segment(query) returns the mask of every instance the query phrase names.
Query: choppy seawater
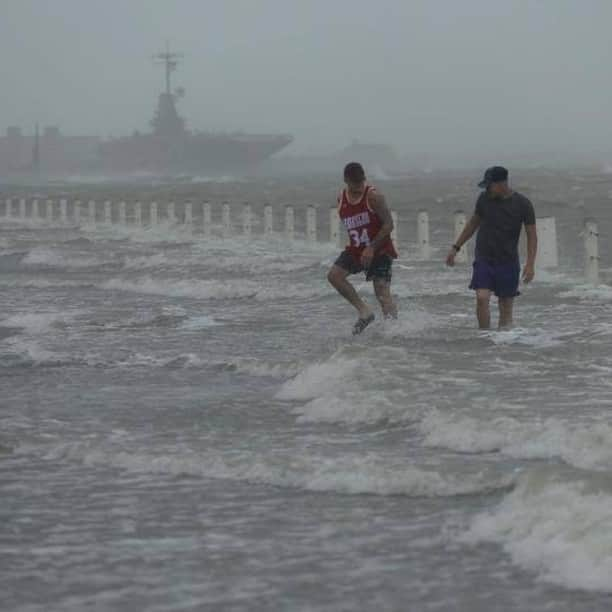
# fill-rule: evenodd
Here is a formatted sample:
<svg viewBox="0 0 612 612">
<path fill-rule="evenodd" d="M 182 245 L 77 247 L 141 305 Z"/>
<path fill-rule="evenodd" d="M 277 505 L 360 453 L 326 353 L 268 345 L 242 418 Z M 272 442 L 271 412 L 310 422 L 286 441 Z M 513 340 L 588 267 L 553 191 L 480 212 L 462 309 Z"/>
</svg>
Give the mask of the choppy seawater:
<svg viewBox="0 0 612 612">
<path fill-rule="evenodd" d="M 610 187 L 605 176 L 589 181 L 570 176 L 554 197 L 530 189 L 538 214 L 556 214 L 561 239 L 561 270 L 541 273 L 518 301 L 514 331 L 476 331 L 468 266 L 447 269 L 443 264 L 455 200 L 431 179 L 430 193 L 399 202 L 403 246 L 392 286 L 402 309 L 398 322 L 377 322 L 358 339 L 349 334 L 355 316 L 326 283 L 325 273 L 338 252 L 333 246 L 281 239 L 206 239 L 166 227 L 150 230 L 53 228 L 14 221 L 0 225 L 0 609 L 13 611 L 156 610 L 608 610 L 612 605 L 612 382 L 612 287 L 587 288 L 581 281 L 579 222 L 585 213 L 598 215 L 602 242 L 611 223 L 606 200 L 574 203 L 575 184 L 586 194 Z M 409 221 L 427 203 L 431 199 L 433 262 L 416 260 Z M 360 280 L 359 287 L 372 301 L 372 290 Z M 267 196 L 274 201 L 275 186 L 266 185 Z M 411 184 L 389 186 L 410 193 Z"/>
</svg>

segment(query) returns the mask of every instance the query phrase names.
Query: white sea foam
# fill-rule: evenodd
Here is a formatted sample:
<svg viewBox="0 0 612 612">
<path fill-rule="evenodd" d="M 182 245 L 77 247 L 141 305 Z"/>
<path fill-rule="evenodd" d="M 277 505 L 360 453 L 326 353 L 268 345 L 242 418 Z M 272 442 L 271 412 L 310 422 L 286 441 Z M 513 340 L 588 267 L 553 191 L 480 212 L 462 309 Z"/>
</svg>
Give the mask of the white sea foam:
<svg viewBox="0 0 612 612">
<path fill-rule="evenodd" d="M 540 579 L 568 588 L 608 592 L 612 592 L 612 484 L 609 477 L 585 480 L 568 478 L 545 470 L 534 469 L 522 475 L 517 486 L 494 511 L 479 514 L 473 521 L 469 530 L 459 539 L 469 543 L 488 541 L 499 542 L 510 555 L 515 563 L 525 569 L 536 573 Z"/>
<path fill-rule="evenodd" d="M 294 272 L 307 269 L 320 263 L 320 258 L 293 256 L 290 258 L 285 258 L 274 255 L 263 254 L 254 257 L 252 253 L 243 256 L 229 255 L 216 259 L 214 264 L 216 269 L 225 269 L 236 270 L 242 272 L 248 272 L 252 274 L 276 272 L 282 273 Z"/>
<path fill-rule="evenodd" d="M 293 272 L 306 269 L 319 263 L 319 257 L 292 257 L 289 261 L 276 255 L 256 255 L 250 253 L 240 256 L 231 254 L 214 254 L 214 270 L 231 270 L 251 274 L 277 272 Z M 124 257 L 123 269 L 132 270 L 156 268 L 172 266 L 183 266 L 187 263 L 192 264 L 202 264 L 207 262 L 211 254 L 204 249 L 195 249 L 189 253 L 181 252 L 173 253 L 168 251 L 145 255 Z"/>
<path fill-rule="evenodd" d="M 414 307 L 409 307 L 409 309 L 399 312 L 398 320 L 388 320 L 384 321 L 381 329 L 382 336 L 389 338 L 407 336 L 415 336 L 426 330 L 436 327 L 440 324 L 441 318 L 421 309 Z"/>
<path fill-rule="evenodd" d="M 24 328 L 27 333 L 34 334 L 39 334 L 52 328 L 64 328 L 78 313 L 78 311 L 70 312 L 29 313 L 17 314 L 0 319 L 0 326 L 9 327 Z"/>
<path fill-rule="evenodd" d="M 359 372 L 366 363 L 363 354 L 351 355 L 340 349 L 328 359 L 322 362 L 311 364 L 291 380 L 286 382 L 276 394 L 277 398 L 283 400 L 307 400 L 322 396 L 331 392 L 338 392 L 346 389 L 350 389 Z"/>
<path fill-rule="evenodd" d="M 0 347 L 0 366 L 5 367 L 30 366 L 43 367 L 66 365 L 76 365 L 87 367 L 121 368 L 125 367 L 170 368 L 198 368 L 215 366 L 217 364 L 209 358 L 192 353 L 171 353 L 161 354 L 132 352 L 120 357 L 109 357 L 95 351 L 83 352 L 62 352 L 46 346 L 35 337 L 56 325 L 62 325 L 64 320 L 53 315 L 27 316 L 21 317 L 14 317 L 0 322 L 2 326 L 19 327 L 27 326 L 28 335 L 11 336 L 4 339 Z"/>
<path fill-rule="evenodd" d="M 0 278 L 0 286 L 14 288 L 48 289 L 59 288 L 83 288 L 94 287 L 94 284 L 86 281 L 66 280 L 51 280 L 42 278 L 20 279 L 4 279 Z"/>
<path fill-rule="evenodd" d="M 134 353 L 125 359 L 105 364 L 109 366 L 121 366 L 159 368 L 200 368 L 203 366 L 208 365 L 208 361 L 193 353 L 188 353 L 166 356 L 162 356 L 138 353 Z M 101 360 L 97 362 L 96 357 L 90 356 L 87 361 L 89 365 L 95 365 L 100 362 L 105 363 Z"/>
<path fill-rule="evenodd" d="M 55 460 L 62 455 L 80 459 L 89 465 L 102 463 L 137 472 L 200 476 L 208 478 L 244 481 L 282 487 L 347 494 L 393 495 L 439 497 L 484 493 L 509 487 L 512 482 L 512 477 L 480 472 L 469 475 L 437 471 L 412 465 L 407 460 L 390 462 L 373 455 L 349 456 L 330 458 L 304 454 L 296 450 L 291 451 L 285 457 L 273 452 L 268 455 L 255 455 L 251 453 L 231 454 L 208 452 L 184 452 L 180 454 L 157 456 L 112 450 L 89 449 L 80 444 L 67 447 L 55 448 L 47 452 L 46 458 Z"/>
<path fill-rule="evenodd" d="M 330 288 L 321 278 L 318 282 L 310 284 L 300 283 L 280 283 L 269 285 L 258 290 L 254 297 L 259 301 L 301 300 L 306 300 L 327 297 L 334 294 L 330 293 Z"/>
<path fill-rule="evenodd" d="M 288 362 L 284 363 L 264 361 L 252 358 L 238 358 L 229 362 L 219 362 L 208 356 L 204 356 L 194 353 L 160 353 L 130 352 L 119 357 L 110 357 L 95 351 L 67 353 L 44 347 L 35 337 L 55 327 L 63 327 L 75 313 L 60 315 L 51 313 L 47 314 L 17 315 L 0 320 L 0 327 L 24 327 L 27 335 L 12 336 L 4 339 L 0 353 L 0 363 L 3 367 L 26 366 L 52 366 L 73 364 L 88 367 L 122 368 L 126 367 L 143 368 L 222 368 L 257 377 L 268 377 L 286 379 L 293 376 L 303 368 L 303 364 L 298 362 Z M 203 316 L 185 320 L 186 328 L 195 330 L 217 325 L 211 318 Z"/>
<path fill-rule="evenodd" d="M 136 352 L 119 359 L 110 360 L 97 353 L 88 353 L 83 358 L 83 362 L 91 366 L 122 367 L 127 366 L 132 367 L 169 368 L 213 368 L 234 371 L 256 377 L 286 378 L 295 374 L 302 366 L 298 363 L 277 363 L 262 361 L 257 359 L 241 358 L 225 362 L 216 361 L 208 356 L 204 356 L 193 353 L 155 354 L 148 354 Z"/>
<path fill-rule="evenodd" d="M 501 345 L 523 345 L 535 348 L 549 348 L 563 344 L 568 334 L 555 330 L 549 330 L 541 328 L 526 328 L 517 327 L 507 330 L 486 332 L 482 332 L 482 335 L 486 335 L 494 344 Z"/>
<path fill-rule="evenodd" d="M 154 268 L 156 269 L 167 265 L 170 263 L 170 259 L 166 253 L 159 252 L 151 255 L 129 256 L 125 257 L 123 264 L 123 269 L 143 269 Z"/>
<path fill-rule="evenodd" d="M 196 240 L 189 229 L 180 224 L 171 224 L 165 220 L 161 220 L 155 227 L 143 227 L 125 226 L 116 224 L 112 225 L 108 225 L 103 223 L 87 224 L 80 228 L 81 232 L 88 236 L 93 240 L 126 240 L 138 244 L 165 244 L 169 243 L 178 244 L 191 244 Z"/>
<path fill-rule="evenodd" d="M 392 294 L 399 298 L 406 298 L 428 296 L 468 295 L 466 282 L 461 283 L 457 281 L 453 281 L 437 279 L 412 278 L 409 276 L 405 278 L 394 278 L 392 285 Z"/>
<path fill-rule="evenodd" d="M 175 297 L 187 297 L 206 300 L 251 298 L 260 301 L 276 301 L 286 299 L 309 299 L 329 295 L 329 290 L 321 281 L 319 285 L 289 284 L 284 283 L 265 285 L 252 280 L 240 279 L 229 280 L 161 279 L 146 276 L 136 279 L 113 278 L 98 285 L 101 289 L 114 290 Z"/>
<path fill-rule="evenodd" d="M 198 330 L 217 326 L 222 324 L 217 321 L 210 316 L 203 315 L 195 317 L 191 317 L 185 320 L 178 326 L 182 329 L 191 330 Z"/>
<path fill-rule="evenodd" d="M 105 265 L 104 264 L 109 262 L 105 260 L 101 260 L 91 257 L 83 257 L 82 254 L 70 256 L 61 253 L 54 249 L 46 247 L 35 247 L 22 259 L 21 263 L 25 265 L 71 268 L 80 268 Z"/>
<path fill-rule="evenodd" d="M 601 284 L 595 287 L 588 285 L 580 285 L 572 289 L 560 292 L 559 297 L 563 299 L 572 298 L 594 301 L 602 301 L 607 302 L 612 300 L 612 286 Z"/>
<path fill-rule="evenodd" d="M 300 265 L 304 262 L 321 262 L 324 258 L 330 266 L 337 255 L 337 248 L 330 243 L 322 242 L 310 242 L 298 238 L 291 240 L 286 239 L 282 234 L 274 234 L 270 237 L 253 235 L 249 239 L 239 236 L 225 238 L 211 237 L 202 238 L 198 236 L 192 246 L 194 252 L 206 256 L 212 253 L 216 255 L 223 253 L 223 259 L 219 264 L 223 266 L 226 259 L 230 265 L 248 262 L 257 263 L 260 259 L 266 261 L 274 261 L 278 263 L 285 263 L 290 266 L 296 263 Z"/>
<path fill-rule="evenodd" d="M 293 362 L 277 363 L 251 358 L 238 358 L 227 363 L 217 364 L 224 368 L 251 375 L 251 376 L 260 377 L 286 378 L 294 376 L 304 367 L 302 363 L 298 362 Z"/>
<path fill-rule="evenodd" d="M 523 421 L 510 417 L 495 417 L 487 419 L 446 414 L 433 410 L 419 424 L 420 432 L 425 436 L 423 444 L 428 447 L 440 447 L 461 452 L 500 452 L 508 456 L 524 459 L 560 459 L 575 467 L 593 470 L 612 470 L 612 427 L 605 422 L 600 422 L 572 424 L 556 418 Z"/>
<path fill-rule="evenodd" d="M 403 383 L 407 375 L 428 368 L 428 360 L 409 360 L 406 349 L 395 347 L 383 346 L 364 351 L 361 347 L 343 347 L 324 361 L 309 364 L 293 378 L 284 383 L 276 394 L 276 399 L 300 403 L 291 410 L 298 416 L 298 422 L 360 423 L 374 423 L 383 420 L 402 422 L 413 420 L 420 409 L 416 402 L 406 403 L 407 392 Z M 392 367 L 380 369 L 379 363 L 391 363 Z"/>
<path fill-rule="evenodd" d="M 405 398 L 400 393 L 391 391 L 387 392 L 379 391 L 375 393 L 364 391 L 357 391 L 338 394 L 329 393 L 313 399 L 302 406 L 294 408 L 293 413 L 298 415 L 298 423 L 336 423 L 371 424 L 386 421 L 397 423 L 414 420 L 414 412 L 405 403 Z"/>
<path fill-rule="evenodd" d="M 78 358 L 72 355 L 46 349 L 38 342 L 31 339 L 25 339 L 18 336 L 13 336 L 4 340 L 0 354 L 0 367 L 30 366 L 43 367 L 67 365 L 81 362 Z"/>
<path fill-rule="evenodd" d="M 259 284 L 252 281 L 246 281 L 188 280 L 179 280 L 157 279 L 148 276 L 132 280 L 117 278 L 111 279 L 101 284 L 100 288 L 108 290 L 116 290 L 141 293 L 145 294 L 187 297 L 199 299 L 222 299 L 254 297 L 258 293 Z"/>
</svg>

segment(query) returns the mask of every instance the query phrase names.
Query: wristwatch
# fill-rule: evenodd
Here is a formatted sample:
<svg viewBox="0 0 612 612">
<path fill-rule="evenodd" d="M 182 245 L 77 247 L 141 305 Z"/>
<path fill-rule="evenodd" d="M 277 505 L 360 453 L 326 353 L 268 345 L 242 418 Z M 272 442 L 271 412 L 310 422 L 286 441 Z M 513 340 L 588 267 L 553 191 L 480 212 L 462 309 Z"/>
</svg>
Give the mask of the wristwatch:
<svg viewBox="0 0 612 612">
<path fill-rule="evenodd" d="M 452 248 L 456 251 L 454 252 L 459 252 L 461 248 L 462 247 L 460 247 L 456 244 L 452 244 Z"/>
</svg>

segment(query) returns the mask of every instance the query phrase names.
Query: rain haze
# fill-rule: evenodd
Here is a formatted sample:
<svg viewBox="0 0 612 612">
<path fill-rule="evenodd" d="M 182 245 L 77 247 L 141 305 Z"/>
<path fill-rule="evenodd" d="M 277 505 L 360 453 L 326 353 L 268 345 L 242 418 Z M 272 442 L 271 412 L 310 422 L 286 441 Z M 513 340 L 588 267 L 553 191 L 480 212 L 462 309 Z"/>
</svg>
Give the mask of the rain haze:
<svg viewBox="0 0 612 612">
<path fill-rule="evenodd" d="M 610 612 L 612 591 L 612 89 L 611 0 L 0 0 L 0 609 L 15 612 L 267 612 L 271 611 Z"/>
<path fill-rule="evenodd" d="M 58 125 L 64 133 L 116 136 L 147 129 L 157 94 L 163 85 L 163 71 L 150 59 L 169 42 L 171 49 L 184 55 L 173 82 L 187 90 L 179 108 L 191 128 L 214 131 L 284 132 L 295 136 L 288 154 L 336 151 L 354 139 L 392 144 L 402 155 L 427 153 L 453 160 L 463 156 L 509 154 L 535 156 L 549 152 L 579 159 L 582 154 L 605 157 L 612 149 L 612 88 L 609 25 L 612 21 L 612 3 L 606 0 L 466 1 L 383 0 L 379 2 L 336 0 L 181 1 L 3 0 L 0 27 L 0 65 L 3 96 L 0 102 L 0 126 L 18 125 L 30 132 L 35 123 Z"/>
</svg>

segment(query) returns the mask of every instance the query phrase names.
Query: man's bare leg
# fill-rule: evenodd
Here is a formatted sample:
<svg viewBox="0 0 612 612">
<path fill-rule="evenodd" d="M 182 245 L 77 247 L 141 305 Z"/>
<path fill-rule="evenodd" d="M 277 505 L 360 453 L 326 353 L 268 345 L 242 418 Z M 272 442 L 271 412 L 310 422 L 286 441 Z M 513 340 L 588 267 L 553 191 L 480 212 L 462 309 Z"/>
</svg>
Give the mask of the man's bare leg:
<svg viewBox="0 0 612 612">
<path fill-rule="evenodd" d="M 372 309 L 360 298 L 352 284 L 347 279 L 349 272 L 337 265 L 333 265 L 328 274 L 328 280 L 333 287 L 352 305 L 356 308 L 361 319 L 367 319 L 372 313 Z"/>
<path fill-rule="evenodd" d="M 499 329 L 511 329 L 513 322 L 513 304 L 514 298 L 510 297 L 511 298 L 499 298 Z"/>
<path fill-rule="evenodd" d="M 476 289 L 476 296 L 477 302 L 476 311 L 479 327 L 481 329 L 490 329 L 490 303 L 491 291 L 487 289 Z"/>
<path fill-rule="evenodd" d="M 384 317 L 396 319 L 397 317 L 397 307 L 392 298 L 390 290 L 390 283 L 384 280 L 376 279 L 373 282 L 374 291 L 381 307 Z"/>
</svg>

